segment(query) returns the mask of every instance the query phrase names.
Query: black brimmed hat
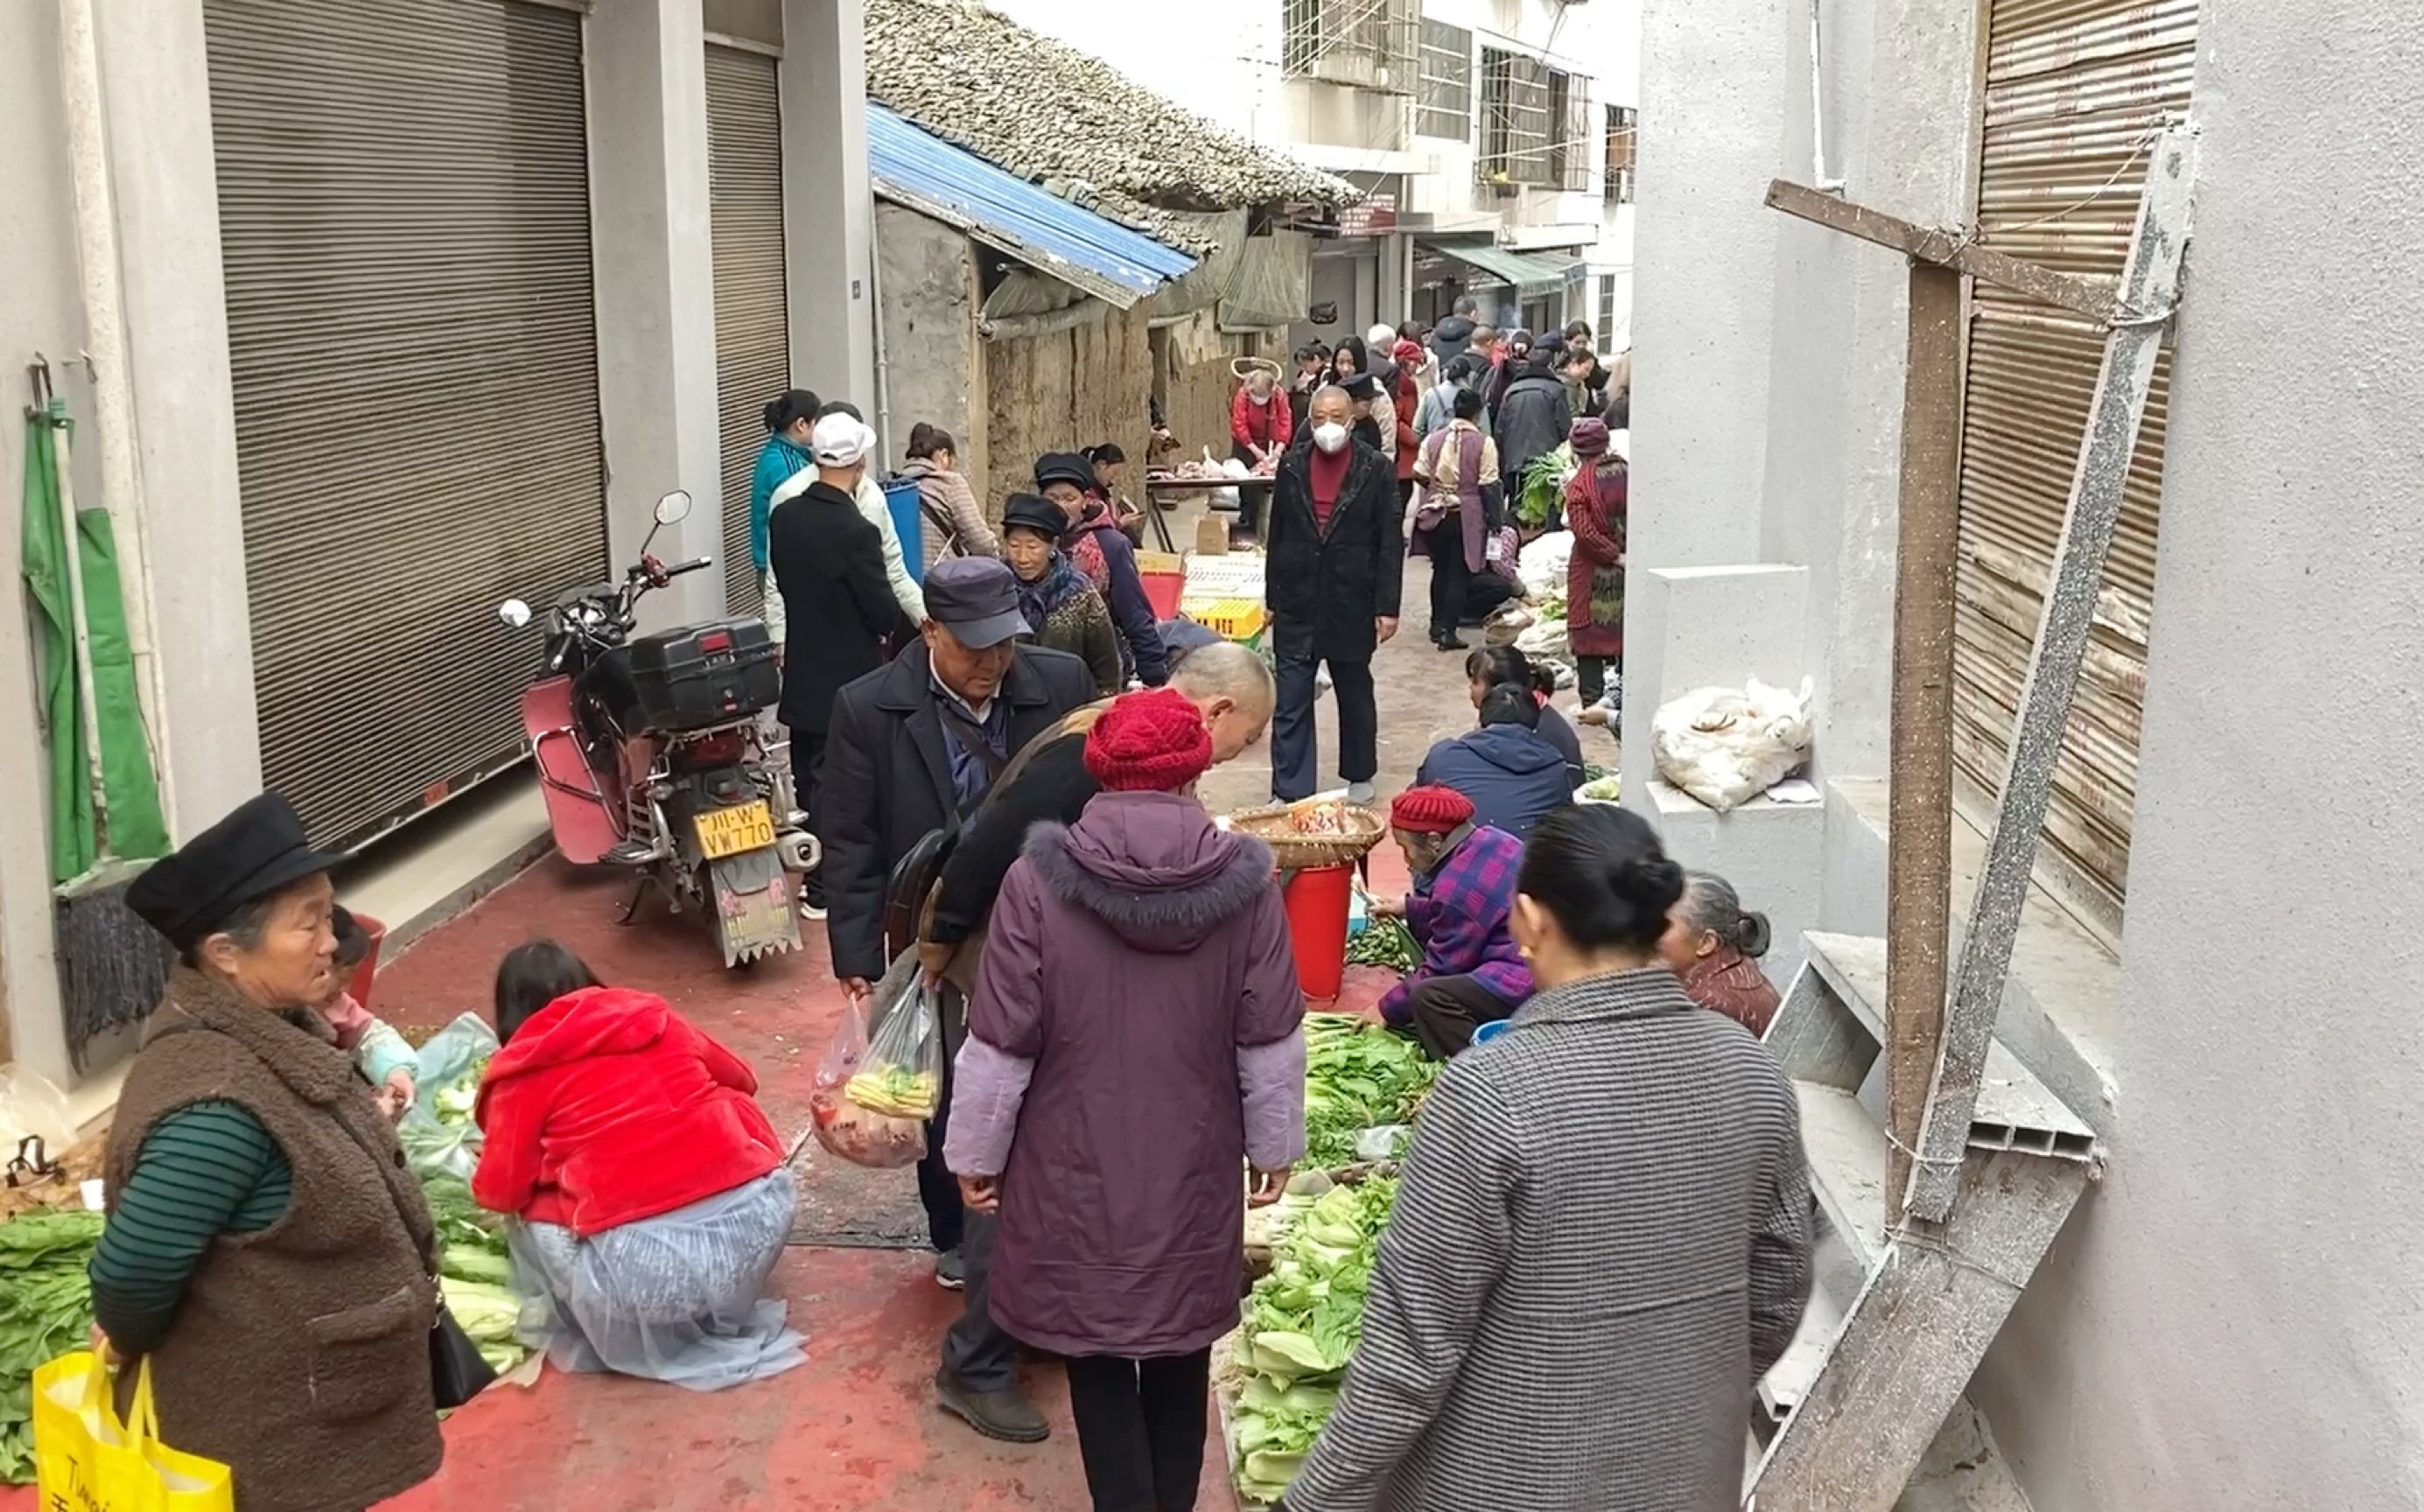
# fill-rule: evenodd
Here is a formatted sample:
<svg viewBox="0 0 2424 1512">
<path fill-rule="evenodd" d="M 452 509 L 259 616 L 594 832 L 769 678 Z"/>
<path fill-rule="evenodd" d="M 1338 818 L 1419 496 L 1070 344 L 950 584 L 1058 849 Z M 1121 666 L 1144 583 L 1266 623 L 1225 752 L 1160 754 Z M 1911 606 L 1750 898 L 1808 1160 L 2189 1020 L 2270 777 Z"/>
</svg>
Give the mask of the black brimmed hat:
<svg viewBox="0 0 2424 1512">
<path fill-rule="evenodd" d="M 283 796 L 272 790 L 253 798 L 144 871 L 127 889 L 126 905 L 183 952 L 212 934 L 241 908 L 307 878 L 330 870 L 343 858 L 313 850 L 294 809 Z"/>
<path fill-rule="evenodd" d="M 1017 528 L 1029 530 L 1056 539 L 1067 532 L 1068 518 L 1061 506 L 1037 494 L 1019 493 L 1011 495 L 1005 501 L 1002 521 L 1003 530 Z"/>
<path fill-rule="evenodd" d="M 1092 489 L 1096 482 L 1092 462 L 1080 453 L 1053 453 L 1044 454 L 1037 459 L 1034 470 L 1035 486 L 1039 491 L 1057 482 L 1073 484 L 1083 491 Z"/>
</svg>

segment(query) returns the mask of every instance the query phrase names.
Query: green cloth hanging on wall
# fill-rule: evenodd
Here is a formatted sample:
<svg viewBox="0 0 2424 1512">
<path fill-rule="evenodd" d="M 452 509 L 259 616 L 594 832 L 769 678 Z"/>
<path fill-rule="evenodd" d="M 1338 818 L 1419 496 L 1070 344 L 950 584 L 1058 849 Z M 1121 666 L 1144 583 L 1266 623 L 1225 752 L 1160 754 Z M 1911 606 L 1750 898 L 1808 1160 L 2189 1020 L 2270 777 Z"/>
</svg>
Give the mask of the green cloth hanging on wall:
<svg viewBox="0 0 2424 1512">
<path fill-rule="evenodd" d="M 23 572 L 41 629 L 40 704 L 50 756 L 52 878 L 56 885 L 82 876 L 107 859 L 143 860 L 165 855 L 169 848 L 138 696 L 111 520 L 105 509 L 78 510 L 77 541 L 102 753 L 102 778 L 108 830 L 104 835 L 90 791 L 81 686 L 75 670 L 73 620 L 60 504 L 57 437 L 72 434 L 64 401 L 54 397 L 46 413 L 28 415 L 21 546 Z"/>
</svg>

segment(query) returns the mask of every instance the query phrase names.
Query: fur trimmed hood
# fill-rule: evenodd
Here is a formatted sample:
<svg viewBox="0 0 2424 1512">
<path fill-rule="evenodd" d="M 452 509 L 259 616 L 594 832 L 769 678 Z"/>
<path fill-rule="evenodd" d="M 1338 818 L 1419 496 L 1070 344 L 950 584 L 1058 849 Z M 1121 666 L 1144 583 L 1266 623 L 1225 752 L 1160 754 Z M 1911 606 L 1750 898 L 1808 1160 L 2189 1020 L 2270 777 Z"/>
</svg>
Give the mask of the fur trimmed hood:
<svg viewBox="0 0 2424 1512">
<path fill-rule="evenodd" d="M 1055 897 L 1101 919 L 1133 948 L 1161 954 L 1182 954 L 1197 948 L 1215 930 L 1242 913 L 1276 882 L 1273 856 L 1263 841 L 1220 829 L 1193 797 L 1161 793 L 1103 793 L 1092 800 L 1076 825 L 1039 824 L 1029 832 L 1024 855 Z"/>
</svg>

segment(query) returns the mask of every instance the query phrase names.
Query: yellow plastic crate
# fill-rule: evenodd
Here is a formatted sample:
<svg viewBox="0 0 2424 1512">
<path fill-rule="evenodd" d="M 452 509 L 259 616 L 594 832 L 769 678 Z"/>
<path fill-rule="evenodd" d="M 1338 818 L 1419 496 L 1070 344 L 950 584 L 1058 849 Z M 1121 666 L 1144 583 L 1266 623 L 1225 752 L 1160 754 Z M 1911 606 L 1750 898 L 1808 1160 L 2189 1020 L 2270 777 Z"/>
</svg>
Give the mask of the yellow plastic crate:
<svg viewBox="0 0 2424 1512">
<path fill-rule="evenodd" d="M 1188 616 L 1227 640 L 1251 642 L 1261 633 L 1267 622 L 1267 610 L 1262 602 L 1245 598 L 1223 598 L 1188 609 Z"/>
</svg>

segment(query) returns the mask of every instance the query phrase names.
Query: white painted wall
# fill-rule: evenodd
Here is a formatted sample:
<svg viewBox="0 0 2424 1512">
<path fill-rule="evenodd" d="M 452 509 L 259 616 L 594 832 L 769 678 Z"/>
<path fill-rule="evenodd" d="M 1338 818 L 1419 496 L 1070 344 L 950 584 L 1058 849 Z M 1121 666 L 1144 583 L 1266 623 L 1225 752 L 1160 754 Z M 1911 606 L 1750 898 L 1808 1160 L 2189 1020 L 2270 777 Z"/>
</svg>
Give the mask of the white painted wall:
<svg viewBox="0 0 2424 1512">
<path fill-rule="evenodd" d="M 2424 491 L 2424 378 L 2413 358 L 2424 321 L 2405 263 L 2424 227 L 2404 150 L 2404 103 L 2424 91 L 2424 12 L 2408 6 L 2351 13 L 2309 0 L 2204 0 L 2193 112 L 2205 134 L 2170 423 L 2126 938 L 2120 1118 L 2112 1178 L 2061 1249 L 2056 1276 L 2010 1323 L 1985 1405 L 2042 1512 L 2295 1507 L 2384 1512 L 2424 1505 L 2424 1291 L 2413 1174 L 2424 1161 L 2424 1022 L 2416 1011 L 2424 945 L 2403 923 L 2424 915 L 2424 812 L 2412 798 L 2413 751 L 2424 725 L 2424 549 L 2414 502 Z"/>
<path fill-rule="evenodd" d="M 2424 225 L 2399 133 L 2424 79 L 2424 11 L 2374 8 L 2354 19 L 2315 0 L 2203 0 L 2196 102 L 2204 155 L 2177 353 L 2139 788 L 2115 1068 L 2109 1179 L 2089 1195 L 2000 1337 L 1971 1390 L 2038 1512 L 2203 1512 L 2220 1508 L 2389 1511 L 2424 1506 L 2424 1301 L 2412 1174 L 2424 1160 L 2424 1026 L 2414 1010 L 2424 948 L 2400 923 L 2424 911 L 2424 821 L 2409 792 L 2424 702 L 2424 544 L 2413 501 L 2424 489 L 2424 380 L 2413 361 L 2424 323 L 2403 265 Z M 1883 772 L 1903 313 L 1899 261 L 1788 224 L 1758 205 L 1767 175 L 1810 176 L 1806 14 L 1796 0 L 1647 0 L 1633 541 L 1635 568 L 1767 563 L 1805 567 L 1799 652 L 1820 687 L 1820 762 L 1838 780 Z M 1966 202 L 1974 16 L 1919 0 L 1826 0 L 1828 152 L 1855 198 L 1923 219 L 1954 219 Z M 1836 927 L 1878 928 L 1884 881 L 1834 789 L 1817 880 Z M 1701 609 L 1698 632 L 1670 611 L 1640 654 L 1682 667 L 1765 621 L 1757 571 L 1733 569 L 1747 597 Z M 1723 846 L 1726 826 L 1698 823 L 1693 843 Z"/>
</svg>

